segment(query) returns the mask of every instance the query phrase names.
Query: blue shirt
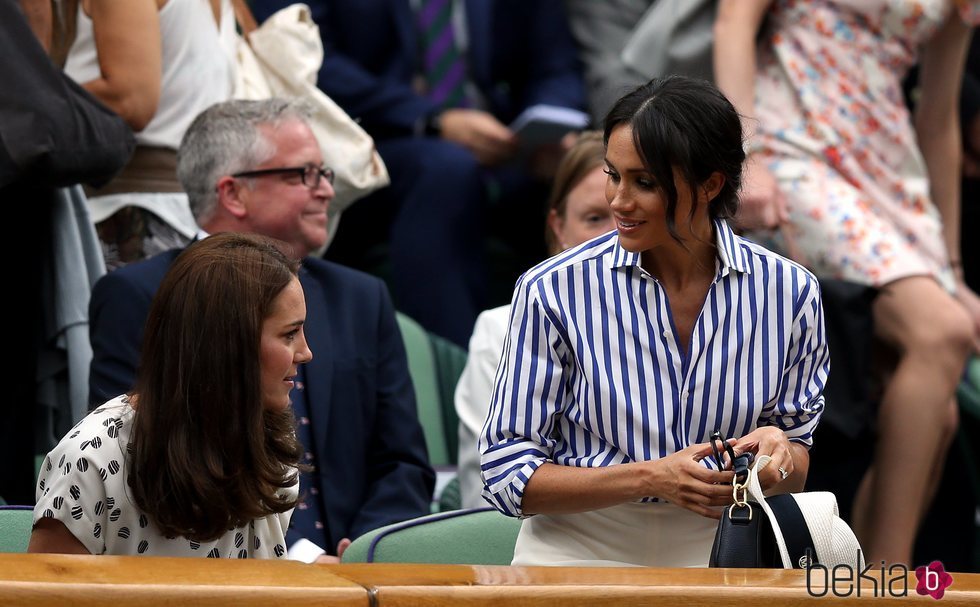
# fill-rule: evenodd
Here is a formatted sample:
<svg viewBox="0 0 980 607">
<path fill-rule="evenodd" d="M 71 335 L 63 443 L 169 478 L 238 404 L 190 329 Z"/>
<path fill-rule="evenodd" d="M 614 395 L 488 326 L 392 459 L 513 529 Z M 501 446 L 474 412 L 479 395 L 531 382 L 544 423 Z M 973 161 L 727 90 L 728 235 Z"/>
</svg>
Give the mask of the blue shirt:
<svg viewBox="0 0 980 607">
<path fill-rule="evenodd" d="M 725 221 L 715 221 L 716 272 L 685 353 L 678 344 L 664 287 L 640 266 L 640 255 L 623 249 L 614 231 L 539 264 L 520 278 L 515 292 L 507 340 L 496 377 L 491 409 L 479 440 L 485 497 L 506 515 L 521 516 L 523 491 L 532 473 L 544 462 L 587 468 L 658 459 L 697 443 L 707 442 L 711 432 L 719 428 L 727 438 L 741 437 L 762 424 L 778 426 L 792 440 L 808 445 L 823 408 L 822 392 L 830 366 L 818 281 L 805 268 L 734 234 Z"/>
</svg>

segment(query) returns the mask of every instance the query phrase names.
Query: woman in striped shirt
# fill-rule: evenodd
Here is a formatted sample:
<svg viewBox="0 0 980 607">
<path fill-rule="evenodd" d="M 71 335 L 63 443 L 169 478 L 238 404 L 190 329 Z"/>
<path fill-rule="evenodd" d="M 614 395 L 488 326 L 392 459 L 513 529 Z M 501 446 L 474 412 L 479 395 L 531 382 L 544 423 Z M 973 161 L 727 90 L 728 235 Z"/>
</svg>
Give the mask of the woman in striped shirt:
<svg viewBox="0 0 980 607">
<path fill-rule="evenodd" d="M 774 491 L 801 491 L 809 463 L 808 449 L 823 406 L 822 391 L 829 367 L 818 281 L 802 267 L 734 234 L 725 221 L 737 210 L 743 152 L 739 116 L 729 101 L 709 83 L 672 76 L 643 85 L 618 101 L 605 120 L 607 196 L 618 229 L 537 265 L 520 279 L 514 296 L 509 333 L 496 379 L 492 407 L 480 439 L 485 497 L 506 514 L 525 518 L 515 552 L 514 564 L 706 566 L 721 506 L 731 502 L 731 471 L 717 470 L 710 457 L 709 434 L 717 429 L 732 440 L 735 451 L 770 455 L 775 462 L 760 474 L 765 487 Z"/>
</svg>

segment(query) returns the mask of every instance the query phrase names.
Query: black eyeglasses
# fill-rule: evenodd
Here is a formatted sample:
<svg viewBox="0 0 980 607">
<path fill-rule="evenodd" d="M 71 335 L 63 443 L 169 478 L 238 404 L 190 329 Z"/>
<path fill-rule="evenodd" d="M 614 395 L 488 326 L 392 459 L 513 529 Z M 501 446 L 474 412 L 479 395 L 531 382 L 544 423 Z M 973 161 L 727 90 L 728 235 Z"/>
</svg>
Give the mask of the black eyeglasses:
<svg viewBox="0 0 980 607">
<path fill-rule="evenodd" d="M 733 462 L 736 456 L 732 447 L 727 441 L 719 429 L 711 433 L 709 438 L 714 458 L 719 471 L 726 470 L 726 463 L 723 458 L 723 453 L 727 453 L 729 457 L 729 463 Z M 720 443 L 721 448 L 719 449 L 717 444 Z"/>
<path fill-rule="evenodd" d="M 734 465 L 737 458 L 743 458 L 746 466 L 751 465 L 754 459 L 752 452 L 745 452 L 737 456 L 736 455 L 733 448 L 721 432 L 717 429 L 710 434 L 709 440 L 711 445 L 713 458 L 720 472 L 726 469 L 728 465 Z M 728 456 L 728 462 L 726 463 L 723 456 L 726 452 Z"/>
<path fill-rule="evenodd" d="M 273 168 L 239 172 L 231 176 L 236 178 L 253 177 L 282 174 L 294 174 L 298 175 L 305 186 L 311 189 L 315 189 L 319 186 L 321 177 L 326 179 L 329 184 L 333 185 L 335 178 L 335 173 L 331 168 L 310 164 L 298 167 Z"/>
</svg>

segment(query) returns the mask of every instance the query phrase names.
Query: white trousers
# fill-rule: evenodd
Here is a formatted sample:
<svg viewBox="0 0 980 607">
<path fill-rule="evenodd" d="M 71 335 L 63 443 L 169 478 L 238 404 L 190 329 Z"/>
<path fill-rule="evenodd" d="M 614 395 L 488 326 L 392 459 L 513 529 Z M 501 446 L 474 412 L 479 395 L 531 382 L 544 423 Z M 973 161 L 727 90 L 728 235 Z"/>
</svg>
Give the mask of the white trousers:
<svg viewBox="0 0 980 607">
<path fill-rule="evenodd" d="M 717 521 L 668 503 L 628 503 L 594 511 L 564 515 L 535 515 L 523 520 L 516 544 L 513 565 L 609 567 L 634 566 L 665 567 L 707 567 L 711 548 L 717 527 Z"/>
</svg>

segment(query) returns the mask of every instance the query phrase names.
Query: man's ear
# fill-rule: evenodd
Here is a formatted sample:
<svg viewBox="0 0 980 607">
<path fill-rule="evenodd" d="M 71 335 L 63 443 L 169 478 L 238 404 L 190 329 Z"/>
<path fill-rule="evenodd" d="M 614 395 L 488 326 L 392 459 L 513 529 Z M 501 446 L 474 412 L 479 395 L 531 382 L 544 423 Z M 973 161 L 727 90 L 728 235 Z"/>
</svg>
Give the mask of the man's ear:
<svg viewBox="0 0 980 607">
<path fill-rule="evenodd" d="M 248 196 L 248 190 L 237 180 L 233 177 L 227 175 L 220 178 L 216 184 L 216 188 L 218 200 L 218 205 L 235 218 L 241 219 L 247 215 L 247 211 L 246 200 Z"/>
</svg>

